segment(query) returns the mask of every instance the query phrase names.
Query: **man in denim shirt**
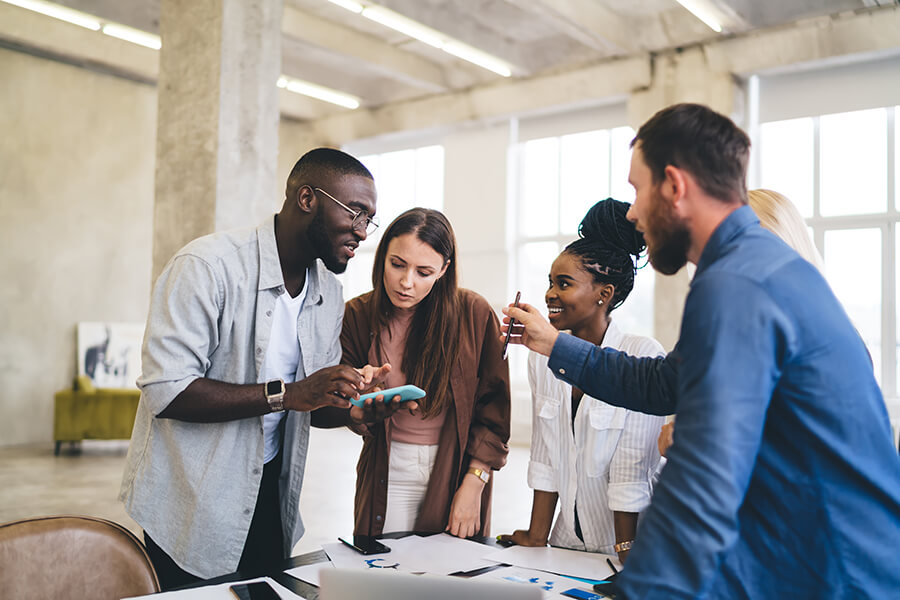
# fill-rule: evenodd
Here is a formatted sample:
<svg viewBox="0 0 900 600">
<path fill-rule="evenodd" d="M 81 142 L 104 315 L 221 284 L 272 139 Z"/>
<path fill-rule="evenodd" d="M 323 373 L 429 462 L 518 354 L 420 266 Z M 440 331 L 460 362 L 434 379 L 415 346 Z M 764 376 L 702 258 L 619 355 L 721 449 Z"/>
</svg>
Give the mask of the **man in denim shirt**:
<svg viewBox="0 0 900 600">
<path fill-rule="evenodd" d="M 530 306 L 503 311 L 524 324 L 515 340 L 548 357 L 553 374 L 614 405 L 655 414 L 677 413 L 675 440 L 651 504 L 641 522 L 625 568 L 616 580 L 620 598 L 890 598 L 900 594 L 900 459 L 892 445 L 887 413 L 864 344 L 819 271 L 762 227 L 746 202 L 746 170 L 750 140 L 727 118 L 699 105 L 682 104 L 659 111 L 636 135 L 629 179 L 637 194 L 629 216 L 645 234 L 651 264 L 665 275 L 675 273 L 689 260 L 698 266 L 685 305 L 680 337 L 673 352 L 662 358 L 633 358 L 557 332 Z"/>
<path fill-rule="evenodd" d="M 143 529 L 148 550 L 164 589 L 238 570 L 253 572 L 280 562 L 304 533 L 298 509 L 307 451 L 310 411 L 323 406 L 347 407 L 365 383 L 357 370 L 338 365 L 342 351 L 339 340 L 344 306 L 340 284 L 332 273 L 342 273 L 360 242 L 375 228 L 376 193 L 371 173 L 356 159 L 338 150 L 322 148 L 308 152 L 297 162 L 287 182 L 286 197 L 280 212 L 256 227 L 207 235 L 188 244 L 170 260 L 154 286 L 142 352 L 141 396 L 120 495 L 128 512 Z"/>
</svg>

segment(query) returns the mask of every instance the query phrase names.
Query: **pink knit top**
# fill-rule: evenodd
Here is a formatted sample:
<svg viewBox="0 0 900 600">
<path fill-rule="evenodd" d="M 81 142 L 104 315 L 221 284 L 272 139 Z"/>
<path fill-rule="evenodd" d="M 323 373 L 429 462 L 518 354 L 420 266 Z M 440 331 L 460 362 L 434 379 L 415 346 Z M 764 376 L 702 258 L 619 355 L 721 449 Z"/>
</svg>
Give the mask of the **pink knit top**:
<svg viewBox="0 0 900 600">
<path fill-rule="evenodd" d="M 424 419 L 418 409 L 412 414 L 407 410 L 400 410 L 393 415 L 387 424 L 391 441 L 421 445 L 437 445 L 446 415 L 446 408 L 434 417 Z M 406 341 L 414 311 L 397 311 L 388 328 L 382 331 L 380 338 L 384 359 L 393 366 L 385 381 L 386 387 L 396 387 L 409 383 L 401 368 Z"/>
</svg>

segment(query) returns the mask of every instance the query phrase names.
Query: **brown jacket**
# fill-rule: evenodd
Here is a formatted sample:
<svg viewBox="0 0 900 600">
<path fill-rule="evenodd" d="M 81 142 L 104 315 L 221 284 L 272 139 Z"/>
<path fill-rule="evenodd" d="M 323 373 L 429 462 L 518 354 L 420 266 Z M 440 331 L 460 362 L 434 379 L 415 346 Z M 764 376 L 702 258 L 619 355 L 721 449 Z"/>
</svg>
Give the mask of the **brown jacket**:
<svg viewBox="0 0 900 600">
<path fill-rule="evenodd" d="M 460 337 L 459 357 L 451 372 L 450 384 L 453 403 L 447 407 L 446 420 L 439 439 L 438 451 L 421 510 L 415 525 L 416 532 L 441 532 L 448 523 L 451 503 L 473 456 L 496 470 L 506 463 L 510 425 L 510 396 L 508 366 L 503 359 L 498 319 L 485 299 L 472 291 L 459 289 L 463 317 L 458 329 Z M 369 427 L 358 463 L 355 502 L 355 535 L 377 535 L 382 534 L 387 501 L 387 487 L 390 443 L 383 422 Z M 342 362 L 358 368 L 368 364 L 383 364 L 375 350 L 375 334 L 370 328 L 371 292 L 347 301 L 341 337 L 343 352 Z M 489 535 L 492 480 L 484 486 L 481 505 L 481 535 Z"/>
</svg>

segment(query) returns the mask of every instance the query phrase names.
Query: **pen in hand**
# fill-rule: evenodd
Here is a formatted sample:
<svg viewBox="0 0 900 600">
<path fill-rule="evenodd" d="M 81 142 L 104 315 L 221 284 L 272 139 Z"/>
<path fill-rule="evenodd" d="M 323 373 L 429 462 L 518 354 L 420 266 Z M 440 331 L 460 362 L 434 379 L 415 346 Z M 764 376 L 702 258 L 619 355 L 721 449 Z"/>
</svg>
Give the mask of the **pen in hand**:
<svg viewBox="0 0 900 600">
<path fill-rule="evenodd" d="M 508 324 L 508 328 L 506 336 L 503 347 L 502 358 L 506 360 L 507 352 L 513 328 L 515 324 L 515 319 L 511 317 Z M 519 303 L 521 295 L 521 291 L 517 291 L 514 302 L 513 307 L 518 308 Z"/>
</svg>

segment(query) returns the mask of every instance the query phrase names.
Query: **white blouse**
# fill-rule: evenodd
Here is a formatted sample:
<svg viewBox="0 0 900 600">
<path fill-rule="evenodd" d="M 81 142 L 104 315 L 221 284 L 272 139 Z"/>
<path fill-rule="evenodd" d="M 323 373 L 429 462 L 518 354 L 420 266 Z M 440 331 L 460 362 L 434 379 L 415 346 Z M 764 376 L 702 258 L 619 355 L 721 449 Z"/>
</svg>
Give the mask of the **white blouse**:
<svg viewBox="0 0 900 600">
<path fill-rule="evenodd" d="M 533 412 L 531 454 L 528 472 L 528 484 L 533 489 L 559 493 L 560 510 L 549 539 L 551 545 L 613 555 L 615 540 L 613 511 L 640 512 L 649 504 L 652 490 L 651 477 L 656 470 L 660 458 L 656 442 L 665 417 L 643 414 L 612 406 L 585 394 L 578 407 L 573 430 L 572 409 L 572 386 L 556 378 L 548 367 L 548 357 L 530 353 L 527 371 L 533 397 Z M 600 347 L 621 350 L 633 356 L 661 356 L 664 352 L 662 346 L 652 338 L 624 334 L 611 321 Z M 574 514 L 576 501 L 584 543 L 575 535 Z"/>
</svg>

